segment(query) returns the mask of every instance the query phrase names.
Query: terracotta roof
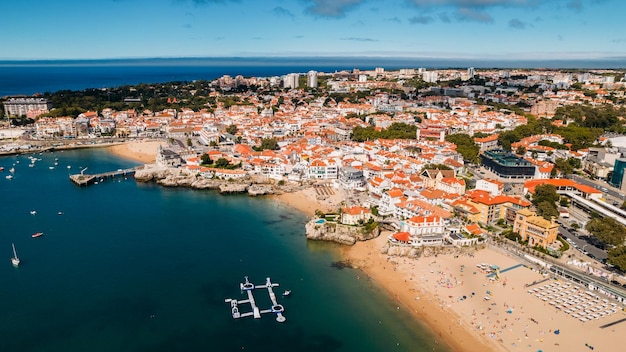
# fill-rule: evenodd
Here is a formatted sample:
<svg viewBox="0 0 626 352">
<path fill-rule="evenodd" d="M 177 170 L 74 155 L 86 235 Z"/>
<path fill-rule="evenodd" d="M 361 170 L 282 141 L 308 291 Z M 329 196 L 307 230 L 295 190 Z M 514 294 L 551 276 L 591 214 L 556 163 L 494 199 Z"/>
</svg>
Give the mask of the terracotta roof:
<svg viewBox="0 0 626 352">
<path fill-rule="evenodd" d="M 398 232 L 393 235 L 394 239 L 395 239 L 402 242 L 409 242 L 410 234 L 407 232 Z"/>
</svg>

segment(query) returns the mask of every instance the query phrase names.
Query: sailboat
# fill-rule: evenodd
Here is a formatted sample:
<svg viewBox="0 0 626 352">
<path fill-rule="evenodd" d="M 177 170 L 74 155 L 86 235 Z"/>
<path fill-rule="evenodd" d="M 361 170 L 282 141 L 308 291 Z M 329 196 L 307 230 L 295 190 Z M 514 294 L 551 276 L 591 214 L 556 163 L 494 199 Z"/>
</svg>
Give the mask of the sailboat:
<svg viewBox="0 0 626 352">
<path fill-rule="evenodd" d="M 17 255 L 16 252 L 14 244 L 12 242 L 13 254 L 14 252 L 14 257 L 11 258 L 11 263 L 12 261 L 13 266 L 18 267 L 20 263 L 20 260 Z"/>
</svg>

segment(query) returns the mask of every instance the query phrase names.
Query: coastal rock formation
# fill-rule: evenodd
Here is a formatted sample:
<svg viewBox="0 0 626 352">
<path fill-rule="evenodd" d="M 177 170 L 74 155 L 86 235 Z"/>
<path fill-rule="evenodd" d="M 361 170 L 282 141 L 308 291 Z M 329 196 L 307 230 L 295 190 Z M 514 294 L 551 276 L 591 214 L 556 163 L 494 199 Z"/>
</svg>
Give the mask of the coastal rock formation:
<svg viewBox="0 0 626 352">
<path fill-rule="evenodd" d="M 366 233 L 363 232 L 364 227 L 356 226 L 344 225 L 333 222 L 325 221 L 321 224 L 320 219 L 313 219 L 305 225 L 307 239 L 313 240 L 330 241 L 342 244 L 353 245 L 358 241 L 363 241 L 375 238 L 380 234 L 380 228 L 375 228 L 372 232 Z"/>
<path fill-rule="evenodd" d="M 219 185 L 219 189 L 220 193 L 243 193 L 247 191 L 250 184 L 248 183 L 234 183 L 226 182 Z"/>
<path fill-rule="evenodd" d="M 248 188 L 248 194 L 251 196 L 269 195 L 277 193 L 276 192 L 274 188 L 273 185 L 258 184 L 251 184 Z"/>
<path fill-rule="evenodd" d="M 394 244 L 387 242 L 381 249 L 381 253 L 391 256 L 414 258 L 427 257 L 438 255 L 472 255 L 476 251 L 485 248 L 485 244 L 480 244 L 468 247 L 459 247 L 450 245 L 442 246 L 426 246 L 418 247 Z"/>
<path fill-rule="evenodd" d="M 247 193 L 251 196 L 271 195 L 286 192 L 291 192 L 296 191 L 299 187 L 288 184 L 278 186 L 273 181 L 262 178 L 257 180 L 250 177 L 233 180 L 215 179 L 209 178 L 178 168 L 166 168 L 153 165 L 148 165 L 135 173 L 135 179 L 139 182 L 155 182 L 160 185 L 166 187 L 186 187 L 196 189 L 218 190 L 222 194 Z"/>
</svg>

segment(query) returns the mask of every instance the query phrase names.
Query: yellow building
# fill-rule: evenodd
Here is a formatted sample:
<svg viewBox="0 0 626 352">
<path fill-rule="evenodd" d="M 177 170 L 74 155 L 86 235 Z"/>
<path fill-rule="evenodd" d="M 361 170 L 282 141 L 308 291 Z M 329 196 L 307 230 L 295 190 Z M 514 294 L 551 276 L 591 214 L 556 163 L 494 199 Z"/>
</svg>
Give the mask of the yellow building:
<svg viewBox="0 0 626 352">
<path fill-rule="evenodd" d="M 519 234 L 522 240 L 528 240 L 528 245 L 532 247 L 538 246 L 545 248 L 557 240 L 558 229 L 559 225 L 553 221 L 547 220 L 533 212 L 526 209 L 517 211 L 513 231 Z"/>
</svg>

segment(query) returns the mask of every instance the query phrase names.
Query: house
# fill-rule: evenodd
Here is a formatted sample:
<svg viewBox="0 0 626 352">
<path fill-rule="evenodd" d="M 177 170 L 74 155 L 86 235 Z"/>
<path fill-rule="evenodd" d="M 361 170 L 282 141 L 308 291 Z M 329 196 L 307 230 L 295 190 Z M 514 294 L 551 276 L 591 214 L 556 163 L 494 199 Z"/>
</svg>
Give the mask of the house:
<svg viewBox="0 0 626 352">
<path fill-rule="evenodd" d="M 356 225 L 367 222 L 372 216 L 370 209 L 359 206 L 354 206 L 354 207 L 342 209 L 341 220 L 341 224 L 352 225 Z"/>
<path fill-rule="evenodd" d="M 546 248 L 557 240 L 557 237 L 559 224 L 554 221 L 554 218 L 550 220 L 545 219 L 526 209 L 518 211 L 515 219 L 513 231 L 518 233 L 521 237 L 522 241 L 528 241 L 528 245 L 531 247 L 540 246 L 538 247 Z"/>
<path fill-rule="evenodd" d="M 346 189 L 354 189 L 363 187 L 365 184 L 365 179 L 363 175 L 363 171 L 353 167 L 347 166 L 339 168 L 339 174 L 338 176 L 339 184 Z"/>
<path fill-rule="evenodd" d="M 182 165 L 182 159 L 179 154 L 169 149 L 165 149 L 160 145 L 157 152 L 156 161 L 157 165 L 165 167 L 177 167 Z"/>
</svg>

